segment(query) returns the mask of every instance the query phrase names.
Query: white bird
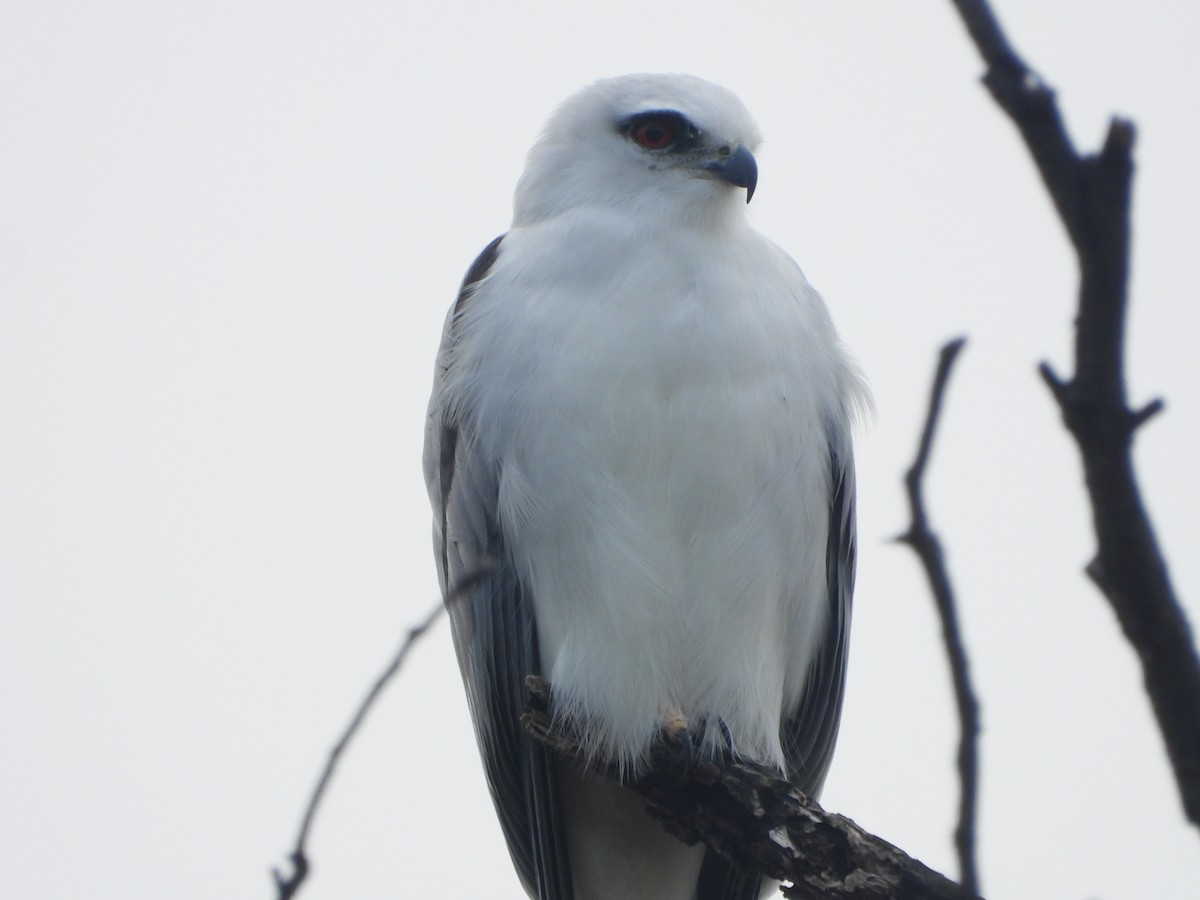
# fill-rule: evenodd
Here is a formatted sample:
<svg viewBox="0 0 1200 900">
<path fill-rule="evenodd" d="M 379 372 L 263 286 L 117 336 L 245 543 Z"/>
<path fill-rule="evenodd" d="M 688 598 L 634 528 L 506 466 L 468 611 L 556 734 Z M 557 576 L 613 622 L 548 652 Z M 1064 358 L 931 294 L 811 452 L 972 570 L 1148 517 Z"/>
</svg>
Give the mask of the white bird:
<svg viewBox="0 0 1200 900">
<path fill-rule="evenodd" d="M 820 298 L 787 254 L 751 227 L 745 206 L 756 186 L 759 131 L 742 102 L 728 90 L 688 75 L 631 75 L 595 82 L 558 107 L 532 151 L 515 193 L 512 226 L 474 261 L 447 319 L 429 412 L 424 467 L 434 510 L 436 552 L 462 673 L 491 792 L 519 876 L 529 896 L 543 900 L 755 900 L 775 887 L 700 846 L 687 848 L 647 817 L 635 795 L 540 750 L 520 730 L 526 673 L 548 679 L 556 709 L 584 728 L 590 751 L 635 775 L 660 731 L 710 723 L 700 753 L 730 742 L 735 753 L 776 766 L 810 796 L 818 793 L 828 768 L 840 718 L 855 558 L 851 419 L 867 395 Z"/>
</svg>

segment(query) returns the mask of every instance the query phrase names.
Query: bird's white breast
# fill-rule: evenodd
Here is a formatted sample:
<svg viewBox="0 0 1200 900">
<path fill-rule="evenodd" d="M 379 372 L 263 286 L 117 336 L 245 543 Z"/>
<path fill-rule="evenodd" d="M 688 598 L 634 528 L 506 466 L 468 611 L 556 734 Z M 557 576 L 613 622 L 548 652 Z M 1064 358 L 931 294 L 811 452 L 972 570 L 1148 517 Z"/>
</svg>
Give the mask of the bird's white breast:
<svg viewBox="0 0 1200 900">
<path fill-rule="evenodd" d="M 778 730 L 782 712 L 795 705 L 825 612 L 825 549 L 828 512 L 828 426 L 844 423 L 848 371 L 822 302 L 784 253 L 743 224 L 720 231 L 628 226 L 592 209 L 508 233 L 493 271 L 464 308 L 449 389 L 451 400 L 472 413 L 480 453 L 500 470 L 499 516 L 514 563 L 533 593 L 542 661 L 561 708 L 593 724 L 594 749 L 636 766 L 667 711 L 722 718 L 740 753 L 782 764 Z"/>
</svg>

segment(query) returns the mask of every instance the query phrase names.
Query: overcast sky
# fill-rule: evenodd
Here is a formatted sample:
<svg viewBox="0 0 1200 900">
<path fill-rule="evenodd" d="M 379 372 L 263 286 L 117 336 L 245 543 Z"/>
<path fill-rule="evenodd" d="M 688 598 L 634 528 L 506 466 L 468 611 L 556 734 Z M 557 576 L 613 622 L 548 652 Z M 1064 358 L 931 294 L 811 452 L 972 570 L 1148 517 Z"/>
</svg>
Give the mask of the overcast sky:
<svg viewBox="0 0 1200 900">
<path fill-rule="evenodd" d="M 1200 895 L 1200 845 L 1184 822 L 1134 662 L 1106 605 L 1081 573 L 1094 547 L 1075 452 L 1034 369 L 1045 358 L 1069 372 L 1075 263 L 1023 147 L 978 82 L 980 63 L 944 0 L 647 4 L 339 2 L 44 2 L 0 5 L 0 840 L 2 897 L 266 898 L 328 747 L 406 629 L 437 601 L 427 502 L 419 462 L 425 406 L 444 313 L 471 258 L 506 225 L 523 157 L 555 103 L 594 78 L 632 71 L 690 71 L 740 93 L 766 134 L 752 219 L 806 269 L 872 384 L 879 413 L 859 434 L 860 572 L 842 739 L 822 802 L 953 876 L 955 722 L 936 621 L 913 556 L 890 540 L 907 525 L 900 478 L 913 450 L 938 345 L 959 333 L 971 338 L 952 385 L 929 486 L 932 518 L 946 543 L 983 712 L 981 861 L 984 890 L 991 898 L 1191 898 Z M 1139 435 L 1136 456 L 1147 501 L 1192 622 L 1200 620 L 1200 524 L 1197 257 L 1200 139 L 1199 8 L 1181 0 L 996 0 L 1012 40 L 1058 91 L 1076 142 L 1095 148 L 1113 112 L 1139 124 L 1129 365 L 1133 403 L 1164 395 L 1167 411 Z M 309 842 L 315 868 L 304 898 L 521 898 L 484 786 L 444 622 L 423 642 L 346 757 Z"/>
</svg>

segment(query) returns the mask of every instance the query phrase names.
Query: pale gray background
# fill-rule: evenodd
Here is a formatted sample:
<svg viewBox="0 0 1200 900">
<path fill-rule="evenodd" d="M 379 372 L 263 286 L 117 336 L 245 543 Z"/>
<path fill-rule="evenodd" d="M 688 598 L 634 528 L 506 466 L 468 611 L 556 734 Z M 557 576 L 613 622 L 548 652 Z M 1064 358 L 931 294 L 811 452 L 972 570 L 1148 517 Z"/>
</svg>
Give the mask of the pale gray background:
<svg viewBox="0 0 1200 900">
<path fill-rule="evenodd" d="M 1075 265 L 1023 147 L 977 81 L 981 68 L 947 1 L 646 3 L 156 2 L 7 2 L 0 6 L 0 775 L 0 895 L 7 897 L 264 898 L 326 751 L 366 685 L 437 595 L 419 460 L 424 408 L 443 315 L 472 256 L 505 227 L 523 156 L 555 102 L 596 77 L 638 70 L 690 71 L 738 90 L 767 134 L 752 218 L 804 266 L 872 382 L 880 412 L 860 434 L 861 567 L 844 732 L 824 801 L 933 865 L 952 872 L 955 725 L 935 620 L 913 557 L 888 541 L 907 523 L 899 481 L 913 449 L 937 345 L 960 332 L 972 337 L 954 382 L 929 488 L 934 522 L 946 538 L 983 711 L 982 875 L 989 897 L 1200 897 L 1200 847 L 1182 817 L 1130 655 L 1107 608 L 1080 573 L 1093 548 L 1075 453 L 1033 368 L 1044 357 L 1068 368 Z M 1193 621 L 1200 619 L 1196 458 L 1200 411 L 1195 344 L 1200 81 L 1195 53 L 1200 11 L 1185 0 L 997 0 L 1015 43 L 1058 89 L 1076 139 L 1094 148 L 1111 112 L 1133 115 L 1139 128 L 1130 366 L 1134 402 L 1164 393 L 1168 411 L 1140 436 L 1137 459 L 1151 510 Z M 347 756 L 310 843 L 316 868 L 305 898 L 520 898 L 480 775 L 445 623 L 438 625 Z"/>
</svg>

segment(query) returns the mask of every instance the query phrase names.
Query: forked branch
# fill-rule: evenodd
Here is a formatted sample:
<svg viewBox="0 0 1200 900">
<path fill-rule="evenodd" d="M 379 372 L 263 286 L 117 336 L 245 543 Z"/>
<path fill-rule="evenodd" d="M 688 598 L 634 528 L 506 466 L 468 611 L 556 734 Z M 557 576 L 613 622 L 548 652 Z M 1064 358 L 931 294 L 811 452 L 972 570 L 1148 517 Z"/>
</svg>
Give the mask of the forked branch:
<svg viewBox="0 0 1200 900">
<path fill-rule="evenodd" d="M 1127 404 L 1124 363 L 1125 316 L 1127 311 L 1134 126 L 1114 117 L 1099 153 L 1079 155 L 1071 144 L 1052 90 L 1013 50 L 985 0 L 952 0 L 987 66 L 983 82 L 1020 131 L 1076 251 L 1081 273 L 1075 335 L 1075 375 L 1065 380 L 1043 362 L 1041 372 L 1080 451 L 1098 546 L 1087 572 L 1106 597 L 1140 661 L 1145 685 L 1170 759 L 1185 812 L 1193 824 L 1200 826 L 1200 669 L 1189 624 L 1178 601 L 1140 493 L 1131 457 L 1134 433 L 1163 407 L 1157 399 L 1134 411 Z"/>
</svg>

